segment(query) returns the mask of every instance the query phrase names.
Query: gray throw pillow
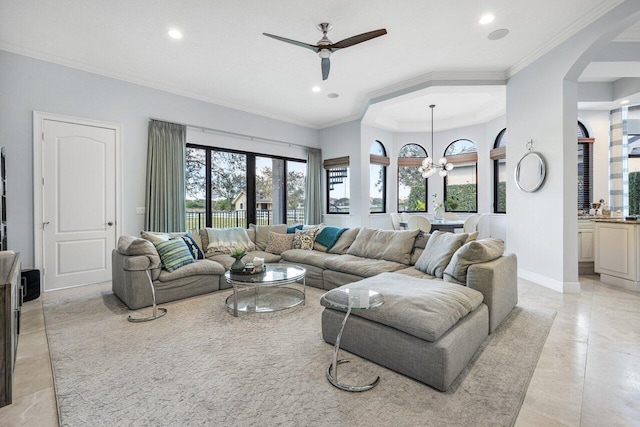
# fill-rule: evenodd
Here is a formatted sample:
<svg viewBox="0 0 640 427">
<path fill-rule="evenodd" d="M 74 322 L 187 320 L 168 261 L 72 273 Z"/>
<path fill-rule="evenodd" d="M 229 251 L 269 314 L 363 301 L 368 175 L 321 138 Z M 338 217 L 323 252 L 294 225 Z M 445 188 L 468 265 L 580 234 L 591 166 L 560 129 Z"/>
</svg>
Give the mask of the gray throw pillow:
<svg viewBox="0 0 640 427">
<path fill-rule="evenodd" d="M 342 234 L 334 246 L 330 249 L 329 249 L 328 253 L 333 254 L 340 254 L 338 255 L 346 254 L 349 248 L 353 243 L 359 233 L 360 227 L 348 229 L 344 232 Z"/>
<path fill-rule="evenodd" d="M 472 241 L 462 246 L 453 256 L 443 274 L 460 282 L 465 283 L 468 269 L 471 265 L 491 261 L 503 255 L 504 251 L 504 243 L 501 239 L 489 238 L 476 241 Z"/>
<path fill-rule="evenodd" d="M 424 250 L 415 265 L 415 268 L 427 274 L 434 276 L 442 279 L 444 271 L 454 254 L 466 241 L 468 237 L 468 233 L 461 233 L 457 234 L 437 231 L 436 229 L 429 239 Z"/>
</svg>

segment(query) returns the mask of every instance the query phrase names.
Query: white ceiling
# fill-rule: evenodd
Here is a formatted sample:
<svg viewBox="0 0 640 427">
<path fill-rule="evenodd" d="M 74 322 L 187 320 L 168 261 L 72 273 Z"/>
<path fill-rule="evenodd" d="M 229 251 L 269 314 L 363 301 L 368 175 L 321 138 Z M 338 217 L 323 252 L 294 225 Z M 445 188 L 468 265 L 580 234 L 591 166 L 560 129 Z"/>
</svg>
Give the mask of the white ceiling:
<svg viewBox="0 0 640 427">
<path fill-rule="evenodd" d="M 508 76 L 614 7 L 621 0 L 514 0 L 509 2 L 494 0 L 405 0 L 398 2 L 383 0 L 328 0 L 311 2 L 291 0 L 247 0 L 225 1 L 199 0 L 121 0 L 99 1 L 73 0 L 0 0 L 0 48 L 93 72 L 227 106 L 316 128 L 359 117 L 370 95 L 433 72 L 492 72 L 496 75 Z M 468 94 L 431 89 L 419 95 L 433 95 L 444 126 L 446 116 L 470 117 L 474 120 L 504 112 L 504 95 L 497 105 L 487 106 L 501 97 L 497 88 L 474 89 Z M 262 31 L 313 44 L 322 36 L 315 26 L 325 20 L 335 27 L 328 35 L 334 42 L 367 31 L 386 27 L 388 35 L 333 53 L 331 60 L 331 75 L 326 82 L 321 81 L 320 60 L 312 51 L 264 37 Z M 377 117 L 389 123 L 418 129 L 425 110 L 423 100 L 417 95 L 401 101 L 404 106 L 381 105 Z M 502 40 L 491 41 L 486 38 L 492 30 L 509 28 L 510 34 Z M 496 21 L 484 27 L 477 20 L 486 12 L 495 13 Z M 169 39 L 166 32 L 171 28 L 178 28 L 185 34 L 182 40 Z M 313 85 L 321 86 L 321 93 L 310 92 Z M 340 98 L 328 99 L 328 93 L 338 93 Z"/>
</svg>

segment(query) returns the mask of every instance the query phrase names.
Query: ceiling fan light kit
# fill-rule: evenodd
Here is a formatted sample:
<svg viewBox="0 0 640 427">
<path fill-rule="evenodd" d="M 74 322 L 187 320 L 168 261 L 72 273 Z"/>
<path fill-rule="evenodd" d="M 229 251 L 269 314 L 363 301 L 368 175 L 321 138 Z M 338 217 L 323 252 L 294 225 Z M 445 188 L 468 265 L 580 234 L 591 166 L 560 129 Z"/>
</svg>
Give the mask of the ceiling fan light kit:
<svg viewBox="0 0 640 427">
<path fill-rule="evenodd" d="M 377 37 L 387 34 L 386 28 L 361 34 L 334 43 L 327 37 L 327 33 L 333 28 L 330 24 L 325 22 L 318 25 L 317 28 L 323 35 L 321 39 L 314 45 L 266 33 L 263 33 L 263 35 L 288 43 L 315 51 L 321 59 L 321 68 L 323 80 L 327 80 L 330 70 L 330 56 L 334 51 L 352 46 Z"/>
</svg>

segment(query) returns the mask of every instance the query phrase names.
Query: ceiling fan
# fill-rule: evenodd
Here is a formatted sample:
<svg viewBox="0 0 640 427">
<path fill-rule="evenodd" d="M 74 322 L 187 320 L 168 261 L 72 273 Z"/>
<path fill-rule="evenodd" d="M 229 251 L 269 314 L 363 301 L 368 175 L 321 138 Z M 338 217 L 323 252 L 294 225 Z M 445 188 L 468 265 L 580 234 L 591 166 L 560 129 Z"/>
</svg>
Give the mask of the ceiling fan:
<svg viewBox="0 0 640 427">
<path fill-rule="evenodd" d="M 263 35 L 288 43 L 313 50 L 320 56 L 323 81 L 328 78 L 330 69 L 330 56 L 334 51 L 352 46 L 369 40 L 387 34 L 386 28 L 368 32 L 345 39 L 338 42 L 334 43 L 327 37 L 327 33 L 333 28 L 329 23 L 321 23 L 316 27 L 323 33 L 323 37 L 314 45 L 305 43 L 266 33 L 263 33 Z"/>
</svg>

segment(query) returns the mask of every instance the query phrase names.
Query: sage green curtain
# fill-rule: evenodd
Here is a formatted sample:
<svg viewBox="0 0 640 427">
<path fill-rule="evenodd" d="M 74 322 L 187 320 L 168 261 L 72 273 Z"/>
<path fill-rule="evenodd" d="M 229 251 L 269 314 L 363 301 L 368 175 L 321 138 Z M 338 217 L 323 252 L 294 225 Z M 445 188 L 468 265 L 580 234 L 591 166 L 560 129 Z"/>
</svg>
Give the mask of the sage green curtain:
<svg viewBox="0 0 640 427">
<path fill-rule="evenodd" d="M 307 152 L 306 179 L 305 200 L 305 224 L 320 224 L 322 221 L 322 200 L 321 185 L 323 172 L 322 163 L 322 157 L 321 150 L 308 147 Z"/>
<path fill-rule="evenodd" d="M 184 231 L 185 227 L 185 165 L 186 143 L 186 126 L 154 120 L 149 121 L 145 207 L 146 211 L 145 220 L 145 231 L 172 232 Z"/>
</svg>

